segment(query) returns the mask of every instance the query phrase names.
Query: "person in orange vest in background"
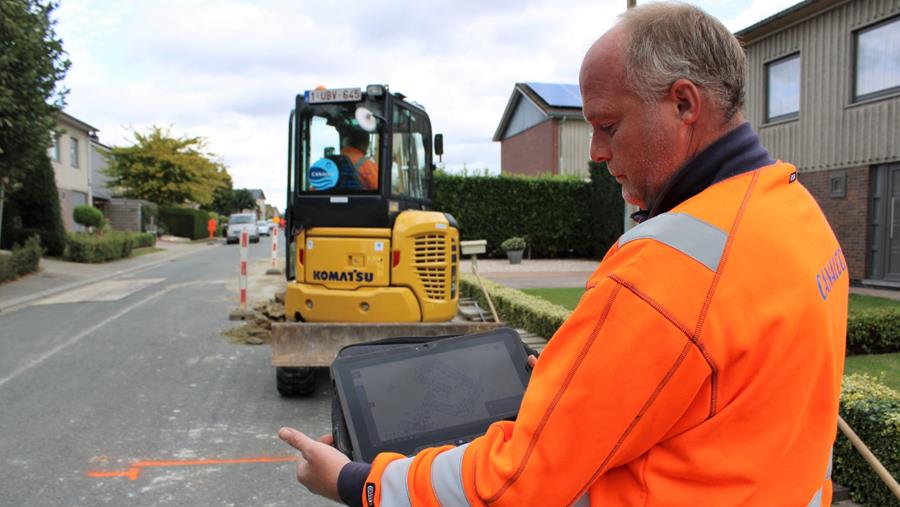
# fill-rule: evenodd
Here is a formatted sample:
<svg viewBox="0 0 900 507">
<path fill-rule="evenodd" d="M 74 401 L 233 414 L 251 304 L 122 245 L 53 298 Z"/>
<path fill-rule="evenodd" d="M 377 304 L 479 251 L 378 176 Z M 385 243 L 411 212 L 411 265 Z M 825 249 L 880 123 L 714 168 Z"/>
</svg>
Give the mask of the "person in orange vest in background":
<svg viewBox="0 0 900 507">
<path fill-rule="evenodd" d="M 311 491 L 349 505 L 634 506 L 831 505 L 831 463 L 845 350 L 849 281 L 842 250 L 816 201 L 798 180 L 795 166 L 772 159 L 742 114 L 747 60 L 739 42 L 721 23 L 693 5 L 652 2 L 629 10 L 585 55 L 579 76 L 584 116 L 593 128 L 590 159 L 603 163 L 621 185 L 625 200 L 640 207 L 636 226 L 617 239 L 590 278 L 578 306 L 551 339 L 535 366 L 516 420 L 493 423 L 486 434 L 465 445 L 428 448 L 411 457 L 382 452 L 370 464 L 351 462 L 331 445 L 330 435 L 315 441 L 295 429 L 283 428 L 278 436 L 300 451 L 296 478 Z"/>
<path fill-rule="evenodd" d="M 208 226 L 209 238 L 211 241 L 214 237 L 215 233 L 217 229 L 217 222 L 215 218 L 210 217 L 208 221 Z"/>
<path fill-rule="evenodd" d="M 370 134 L 363 129 L 354 127 L 349 129 L 343 136 L 342 143 L 341 154 L 349 158 L 355 170 L 359 177 L 360 184 L 363 190 L 376 190 L 378 187 L 378 165 L 372 158 L 367 156 L 370 142 Z"/>
</svg>

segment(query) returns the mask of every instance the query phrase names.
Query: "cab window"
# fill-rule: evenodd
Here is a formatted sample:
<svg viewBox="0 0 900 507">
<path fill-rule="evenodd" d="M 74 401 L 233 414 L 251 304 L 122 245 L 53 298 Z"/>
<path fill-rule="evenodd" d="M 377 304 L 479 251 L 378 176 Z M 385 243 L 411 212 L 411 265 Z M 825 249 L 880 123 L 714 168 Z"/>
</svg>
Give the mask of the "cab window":
<svg viewBox="0 0 900 507">
<path fill-rule="evenodd" d="M 359 124 L 360 111 L 366 104 L 350 104 L 324 105 L 305 116 L 301 126 L 301 144 L 302 148 L 300 174 L 300 193 L 351 193 L 377 191 L 379 186 L 378 162 L 379 158 L 380 136 L 378 130 L 368 131 Z"/>
<path fill-rule="evenodd" d="M 391 182 L 392 194 L 396 196 L 424 199 L 428 199 L 428 186 L 431 170 L 428 166 L 426 155 L 430 145 L 430 133 L 428 124 L 424 117 L 409 110 L 398 107 L 394 110 L 393 119 Z"/>
</svg>

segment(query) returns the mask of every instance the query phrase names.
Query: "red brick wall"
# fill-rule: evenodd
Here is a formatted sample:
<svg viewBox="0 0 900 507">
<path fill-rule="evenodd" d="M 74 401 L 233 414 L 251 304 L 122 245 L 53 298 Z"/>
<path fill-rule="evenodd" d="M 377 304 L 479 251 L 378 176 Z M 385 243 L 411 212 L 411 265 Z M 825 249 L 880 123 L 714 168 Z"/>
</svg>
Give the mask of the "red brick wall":
<svg viewBox="0 0 900 507">
<path fill-rule="evenodd" d="M 869 208 L 870 170 L 868 166 L 827 171 L 803 172 L 799 173 L 799 179 L 815 198 L 829 221 L 840 243 L 846 259 L 852 280 L 860 280 L 868 276 L 866 262 L 869 240 L 870 221 Z M 846 173 L 846 197 L 830 197 L 831 176 Z"/>
<path fill-rule="evenodd" d="M 535 175 L 543 173 L 559 174 L 559 162 L 558 157 L 559 149 L 558 120 L 552 119 L 543 122 L 513 136 L 501 142 L 501 172 L 505 174 L 516 174 Z"/>
</svg>

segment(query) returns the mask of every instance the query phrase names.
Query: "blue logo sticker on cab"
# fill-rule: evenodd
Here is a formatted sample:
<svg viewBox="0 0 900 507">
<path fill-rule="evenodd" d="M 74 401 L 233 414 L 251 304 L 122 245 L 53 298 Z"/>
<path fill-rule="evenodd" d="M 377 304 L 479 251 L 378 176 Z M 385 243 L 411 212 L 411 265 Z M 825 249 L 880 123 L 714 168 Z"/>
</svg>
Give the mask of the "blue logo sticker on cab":
<svg viewBox="0 0 900 507">
<path fill-rule="evenodd" d="M 339 177 L 339 171 L 337 165 L 331 160 L 326 158 L 322 158 L 313 163 L 309 170 L 309 181 L 310 185 L 314 190 L 319 191 L 329 190 L 335 186 Z"/>
</svg>

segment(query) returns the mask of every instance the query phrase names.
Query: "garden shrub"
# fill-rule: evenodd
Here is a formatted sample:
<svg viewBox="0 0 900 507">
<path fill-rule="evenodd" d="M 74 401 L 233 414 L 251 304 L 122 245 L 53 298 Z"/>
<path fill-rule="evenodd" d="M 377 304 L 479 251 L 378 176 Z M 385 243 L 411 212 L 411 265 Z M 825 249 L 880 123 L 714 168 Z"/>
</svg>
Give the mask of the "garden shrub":
<svg viewBox="0 0 900 507">
<path fill-rule="evenodd" d="M 842 417 L 894 478 L 900 476 L 900 393 L 880 383 L 873 377 L 860 374 L 844 376 L 842 386 L 840 412 Z M 839 434 L 834 451 L 833 481 L 849 488 L 854 501 L 868 505 L 895 505 L 897 500 L 864 459 L 843 434 Z"/>
<path fill-rule="evenodd" d="M 44 252 L 38 236 L 34 235 L 26 240 L 23 245 L 15 244 L 13 247 L 10 255 L 0 255 L 0 282 L 12 280 L 29 273 L 36 271 L 38 268 L 40 259 Z"/>
<path fill-rule="evenodd" d="M 98 209 L 88 205 L 78 205 L 73 210 L 73 218 L 75 222 L 86 227 L 101 228 L 104 224 L 104 218 L 102 212 Z"/>
<path fill-rule="evenodd" d="M 156 242 L 156 238 L 154 234 L 150 233 L 130 233 L 133 245 L 133 248 L 151 247 L 155 246 Z"/>
<path fill-rule="evenodd" d="M 87 263 L 99 263 L 117 259 L 130 257 L 133 247 L 132 233 L 117 231 L 113 231 L 99 235 L 80 233 L 68 233 L 64 254 L 64 258 L 69 261 Z"/>
</svg>

